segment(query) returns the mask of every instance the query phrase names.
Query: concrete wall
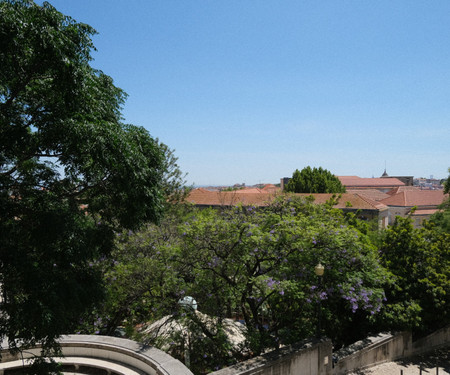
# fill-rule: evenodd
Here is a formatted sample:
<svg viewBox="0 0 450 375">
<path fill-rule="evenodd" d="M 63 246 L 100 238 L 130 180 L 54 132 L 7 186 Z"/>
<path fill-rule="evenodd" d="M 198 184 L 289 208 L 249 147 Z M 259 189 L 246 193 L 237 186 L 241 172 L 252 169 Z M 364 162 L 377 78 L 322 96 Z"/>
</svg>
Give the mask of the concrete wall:
<svg viewBox="0 0 450 375">
<path fill-rule="evenodd" d="M 293 346 L 285 347 L 279 350 L 268 353 L 220 370 L 212 373 L 209 375 L 249 375 L 253 374 L 264 375 L 299 374 L 318 375 L 332 375 L 332 345 L 330 340 L 324 339 L 325 340 L 306 341 Z"/>
<path fill-rule="evenodd" d="M 358 342 L 333 354 L 337 360 L 333 370 L 333 375 L 341 375 L 356 370 L 371 367 L 380 363 L 393 361 L 404 358 L 425 353 L 441 347 L 450 346 L 450 325 L 437 331 L 419 340 L 412 342 L 412 336 L 410 332 L 403 332 L 395 334 L 380 334 Z"/>
<path fill-rule="evenodd" d="M 412 345 L 411 355 L 416 355 L 421 354 L 434 349 L 445 346 L 450 346 L 450 326 L 441 329 L 423 338 L 413 342 Z"/>
<path fill-rule="evenodd" d="M 411 334 L 406 332 L 394 335 L 388 334 L 380 334 L 376 336 L 369 337 L 339 351 L 335 353 L 335 358 L 337 362 L 332 372 L 336 375 L 344 374 L 356 369 L 363 369 L 380 363 L 387 362 L 404 357 L 409 353 L 411 346 Z"/>
<path fill-rule="evenodd" d="M 72 365 L 71 361 L 78 366 L 93 367 L 112 370 L 116 373 L 134 374 L 165 375 L 193 375 L 191 371 L 182 363 L 161 350 L 143 345 L 131 340 L 106 336 L 88 335 L 70 335 L 62 337 L 59 341 L 62 353 L 66 358 L 61 359 L 64 365 Z M 0 365 L 0 374 L 5 370 L 22 367 L 22 357 L 27 364 L 26 360 L 40 354 L 40 347 L 29 349 L 16 355 L 11 355 L 7 350 L 3 350 Z M 125 372 L 115 371 L 115 365 L 117 364 L 126 369 Z M 59 361 L 58 357 L 54 360 Z"/>
</svg>

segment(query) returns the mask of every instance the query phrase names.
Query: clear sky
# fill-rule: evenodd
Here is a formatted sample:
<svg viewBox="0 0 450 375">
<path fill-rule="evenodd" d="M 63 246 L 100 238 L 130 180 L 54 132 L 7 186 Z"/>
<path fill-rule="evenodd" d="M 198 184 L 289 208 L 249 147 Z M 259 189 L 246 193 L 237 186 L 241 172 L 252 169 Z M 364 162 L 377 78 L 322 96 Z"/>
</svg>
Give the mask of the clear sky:
<svg viewBox="0 0 450 375">
<path fill-rule="evenodd" d="M 444 178 L 450 165 L 450 0 L 426 0 L 329 0 L 235 0 L 51 0 L 51 4 L 63 13 L 92 26 L 100 33 L 93 38 L 97 48 L 92 65 L 114 78 L 115 84 L 130 94 L 123 111 L 126 122 L 142 126 L 174 150 L 190 185 L 231 185 L 237 183 L 275 183 L 307 165 L 326 168 L 336 175 L 381 176 L 386 165 L 388 174 Z"/>
</svg>

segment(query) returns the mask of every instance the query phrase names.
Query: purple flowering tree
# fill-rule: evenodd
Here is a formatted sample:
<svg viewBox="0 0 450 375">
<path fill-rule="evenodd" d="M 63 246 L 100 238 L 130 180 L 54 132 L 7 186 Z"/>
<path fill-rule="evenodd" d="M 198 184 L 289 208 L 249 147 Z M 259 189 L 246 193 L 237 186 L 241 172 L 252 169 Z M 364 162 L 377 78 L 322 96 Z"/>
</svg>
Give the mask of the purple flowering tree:
<svg viewBox="0 0 450 375">
<path fill-rule="evenodd" d="M 387 272 L 379 265 L 376 248 L 372 245 L 366 236 L 347 224 L 344 217 L 337 211 L 327 206 L 314 205 L 309 200 L 295 199 L 281 199 L 263 209 L 255 209 L 251 207 L 239 207 L 223 211 L 208 210 L 200 212 L 194 219 L 184 224 L 181 230 L 184 239 L 181 247 L 182 261 L 190 266 L 186 268 L 191 276 L 190 292 L 210 315 L 239 318 L 247 325 L 249 350 L 256 354 L 268 348 L 310 337 L 315 331 L 317 323 L 316 307 L 320 299 L 323 309 L 323 325 L 326 334 L 339 344 L 361 337 L 372 327 L 383 303 L 385 286 L 389 281 Z M 320 261 L 326 266 L 322 286 L 318 288 L 314 267 Z"/>
</svg>

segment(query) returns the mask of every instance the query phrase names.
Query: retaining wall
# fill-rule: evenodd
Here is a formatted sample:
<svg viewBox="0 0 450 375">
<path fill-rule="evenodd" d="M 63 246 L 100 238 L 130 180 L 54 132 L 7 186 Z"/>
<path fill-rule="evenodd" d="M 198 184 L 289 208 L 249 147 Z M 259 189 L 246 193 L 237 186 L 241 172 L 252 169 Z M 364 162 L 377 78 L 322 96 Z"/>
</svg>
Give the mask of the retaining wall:
<svg viewBox="0 0 450 375">
<path fill-rule="evenodd" d="M 333 372 L 334 375 L 340 375 L 374 366 L 381 363 L 393 361 L 425 353 L 441 347 L 450 346 L 450 325 L 437 331 L 419 340 L 413 342 L 411 332 L 404 332 L 393 334 L 387 333 L 367 338 L 337 352 L 334 355 L 337 362 L 334 367 Z"/>
<path fill-rule="evenodd" d="M 234 365 L 209 374 L 212 375 L 250 375 L 254 374 L 263 375 L 288 374 L 332 375 L 332 346 L 331 341 L 327 339 L 320 340 L 306 341 L 298 344 L 282 348 Z"/>
</svg>

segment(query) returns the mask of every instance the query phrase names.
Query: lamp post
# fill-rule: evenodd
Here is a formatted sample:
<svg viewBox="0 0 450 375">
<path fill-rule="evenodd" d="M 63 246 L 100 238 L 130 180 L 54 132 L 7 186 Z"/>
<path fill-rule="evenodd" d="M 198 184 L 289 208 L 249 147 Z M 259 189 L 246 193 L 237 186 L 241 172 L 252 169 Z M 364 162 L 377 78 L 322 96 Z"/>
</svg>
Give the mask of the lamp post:
<svg viewBox="0 0 450 375">
<path fill-rule="evenodd" d="M 317 332 L 316 336 L 319 338 L 321 335 L 321 303 L 320 292 L 322 283 L 322 279 L 324 272 L 324 266 L 319 262 L 315 267 L 315 273 L 318 278 L 319 302 L 318 300 L 318 315 Z"/>
<path fill-rule="evenodd" d="M 186 335 L 182 335 L 184 336 L 185 358 L 185 364 L 189 369 L 191 364 L 190 357 L 190 347 L 191 343 L 190 338 L 191 337 L 189 327 L 187 327 L 187 330 Z M 191 309 L 196 312 L 198 306 L 196 301 L 193 297 L 189 296 L 185 296 L 185 297 L 179 300 L 178 303 L 182 308 Z"/>
</svg>

